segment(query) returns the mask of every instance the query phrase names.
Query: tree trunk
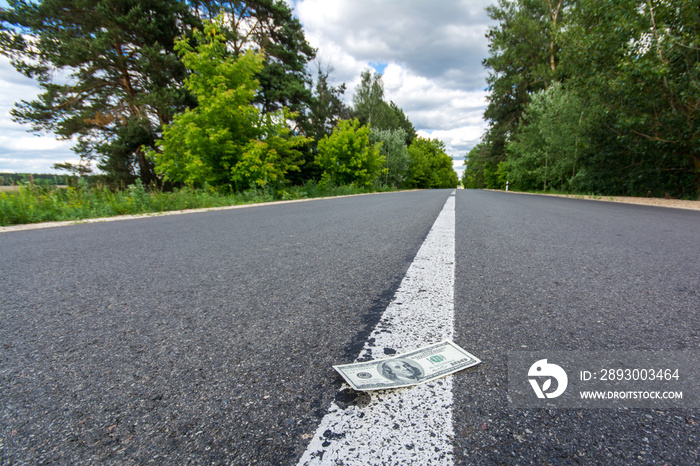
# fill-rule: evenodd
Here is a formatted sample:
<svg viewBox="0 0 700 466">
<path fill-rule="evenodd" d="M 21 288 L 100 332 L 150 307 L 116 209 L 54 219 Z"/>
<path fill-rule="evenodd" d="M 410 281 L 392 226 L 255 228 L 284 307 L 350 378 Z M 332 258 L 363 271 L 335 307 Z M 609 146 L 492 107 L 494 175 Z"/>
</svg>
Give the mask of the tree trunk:
<svg viewBox="0 0 700 466">
<path fill-rule="evenodd" d="M 555 9 L 551 0 L 547 0 L 550 9 L 550 13 L 552 18 L 552 28 L 550 46 L 550 67 L 552 71 L 556 70 L 555 56 L 554 52 L 555 48 L 555 38 L 557 27 L 558 16 L 561 6 L 561 0 L 559 0 Z"/>
<path fill-rule="evenodd" d="M 697 192 L 697 197 L 699 201 L 700 199 L 700 156 L 698 155 L 692 155 L 692 156 L 694 163 L 695 173 Z"/>
<path fill-rule="evenodd" d="M 143 148 L 139 148 L 136 152 L 136 159 L 139 166 L 140 178 L 142 182 L 145 186 L 149 186 L 152 182 L 157 181 L 153 168 L 146 157 Z"/>
</svg>

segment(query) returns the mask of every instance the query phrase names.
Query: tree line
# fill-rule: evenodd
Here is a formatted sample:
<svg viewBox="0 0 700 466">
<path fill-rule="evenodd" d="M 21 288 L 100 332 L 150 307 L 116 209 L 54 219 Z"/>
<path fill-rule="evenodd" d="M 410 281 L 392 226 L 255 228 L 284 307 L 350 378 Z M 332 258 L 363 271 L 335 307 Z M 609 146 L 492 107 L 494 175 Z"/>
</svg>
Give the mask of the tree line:
<svg viewBox="0 0 700 466">
<path fill-rule="evenodd" d="M 481 142 L 468 153 L 463 181 L 466 187 L 503 188 L 508 181 L 511 188 L 522 190 L 551 190 L 618 195 L 700 198 L 700 182 L 700 1 L 636 0 L 500 0 L 486 11 L 497 24 L 488 30 L 489 55 L 482 64 L 489 70 L 488 82 L 490 93 L 484 115 L 490 125 Z"/>
<path fill-rule="evenodd" d="M 39 174 L 27 173 L 0 173 L 0 186 L 12 186 L 32 184 L 55 186 L 58 185 L 66 185 L 70 183 L 71 179 L 70 175 Z"/>
<path fill-rule="evenodd" d="M 0 9 L 0 50 L 19 72 L 38 81 L 41 92 L 35 100 L 19 102 L 12 111 L 13 120 L 30 125 L 32 131 L 53 133 L 60 138 L 77 140 L 74 150 L 81 158 L 81 165 L 59 164 L 55 167 L 84 175 L 86 164 L 94 162 L 112 185 L 127 185 L 139 179 L 144 185 L 201 187 L 208 186 L 232 191 L 299 185 L 311 181 L 324 184 L 386 185 L 401 188 L 455 187 L 458 181 L 441 141 L 418 138 L 413 126 L 399 106 L 385 100 L 381 76 L 367 69 L 349 107 L 344 102 L 345 85 L 332 86 L 328 69 L 311 70 L 316 51 L 307 42 L 301 25 L 284 1 L 275 0 L 8 0 L 8 7 Z"/>
</svg>

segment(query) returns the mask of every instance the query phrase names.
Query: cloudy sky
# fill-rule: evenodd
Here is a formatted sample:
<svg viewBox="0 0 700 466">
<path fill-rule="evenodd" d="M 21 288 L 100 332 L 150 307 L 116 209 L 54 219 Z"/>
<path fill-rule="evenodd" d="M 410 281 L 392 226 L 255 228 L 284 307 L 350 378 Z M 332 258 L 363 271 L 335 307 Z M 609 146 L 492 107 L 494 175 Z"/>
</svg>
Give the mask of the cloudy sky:
<svg viewBox="0 0 700 466">
<path fill-rule="evenodd" d="M 309 43 L 318 50 L 317 63 L 333 69 L 331 79 L 336 83 L 347 83 L 346 97 L 349 103 L 363 69 L 371 67 L 382 73 L 386 99 L 394 101 L 409 117 L 421 136 L 441 139 L 446 145 L 448 154 L 455 158 L 455 167 L 460 170 L 464 154 L 476 144 L 486 127 L 482 117 L 486 101 L 486 73 L 481 64 L 487 53 L 486 31 L 491 22 L 484 10 L 493 0 L 287 0 L 302 23 Z M 78 162 L 68 142 L 57 141 L 49 135 L 39 137 L 27 132 L 27 127 L 11 122 L 9 112 L 16 101 L 35 97 L 37 89 L 32 81 L 15 72 L 5 57 L 0 56 L 0 172 L 22 172 L 49 173 L 53 163 L 67 161 Z"/>
</svg>

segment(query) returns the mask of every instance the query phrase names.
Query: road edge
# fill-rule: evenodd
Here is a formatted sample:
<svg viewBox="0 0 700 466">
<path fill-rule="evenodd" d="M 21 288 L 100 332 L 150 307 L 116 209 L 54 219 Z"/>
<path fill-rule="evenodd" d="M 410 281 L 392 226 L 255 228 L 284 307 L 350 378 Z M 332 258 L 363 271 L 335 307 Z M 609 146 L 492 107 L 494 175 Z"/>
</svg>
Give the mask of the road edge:
<svg viewBox="0 0 700 466">
<path fill-rule="evenodd" d="M 227 206 L 177 210 L 128 215 L 92 218 L 87 219 L 36 223 L 2 226 L 0 226 L 0 233 L 16 231 L 22 231 L 76 225 L 138 219 L 176 215 L 207 212 L 276 205 L 312 201 L 316 201 L 382 194 L 419 191 L 415 190 L 390 191 L 370 193 L 365 193 L 302 199 L 285 200 L 246 204 L 239 204 Z"/>
<path fill-rule="evenodd" d="M 622 196 L 597 196 L 574 194 L 537 193 L 514 191 L 507 191 L 494 189 L 483 188 L 479 190 L 485 191 L 498 192 L 512 194 L 518 194 L 566 198 L 573 199 L 587 200 L 650 206 L 655 207 L 675 208 L 676 209 L 700 211 L 700 201 L 696 201 L 675 199 L 653 198 L 634 197 Z"/>
</svg>

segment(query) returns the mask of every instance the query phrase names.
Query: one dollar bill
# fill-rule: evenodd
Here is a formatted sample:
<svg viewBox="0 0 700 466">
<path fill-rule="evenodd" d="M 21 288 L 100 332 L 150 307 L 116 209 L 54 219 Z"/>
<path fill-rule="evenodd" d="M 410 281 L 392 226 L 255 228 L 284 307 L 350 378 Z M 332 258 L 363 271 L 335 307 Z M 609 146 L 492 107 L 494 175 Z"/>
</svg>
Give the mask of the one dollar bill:
<svg viewBox="0 0 700 466">
<path fill-rule="evenodd" d="M 363 391 L 398 388 L 425 383 L 472 366 L 479 364 L 481 360 L 466 351 L 451 341 L 444 341 L 432 345 L 386 359 L 342 365 L 333 366 L 354 390 Z"/>
</svg>

